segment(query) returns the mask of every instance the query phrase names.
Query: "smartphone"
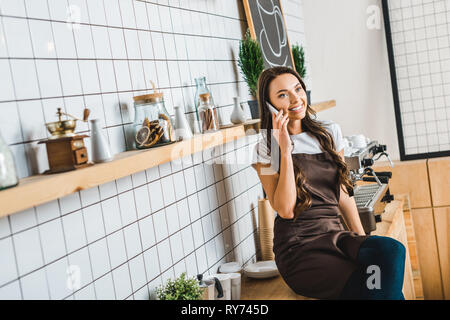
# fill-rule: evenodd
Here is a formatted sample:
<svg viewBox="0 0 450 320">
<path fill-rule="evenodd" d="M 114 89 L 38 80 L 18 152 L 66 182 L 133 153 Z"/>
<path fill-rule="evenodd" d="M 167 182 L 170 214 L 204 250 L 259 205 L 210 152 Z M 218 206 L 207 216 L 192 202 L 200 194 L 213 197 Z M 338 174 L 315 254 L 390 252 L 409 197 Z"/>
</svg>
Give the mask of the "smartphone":
<svg viewBox="0 0 450 320">
<path fill-rule="evenodd" d="M 266 102 L 267 105 L 270 111 L 276 115 L 277 115 L 279 111 L 268 102 Z"/>
</svg>

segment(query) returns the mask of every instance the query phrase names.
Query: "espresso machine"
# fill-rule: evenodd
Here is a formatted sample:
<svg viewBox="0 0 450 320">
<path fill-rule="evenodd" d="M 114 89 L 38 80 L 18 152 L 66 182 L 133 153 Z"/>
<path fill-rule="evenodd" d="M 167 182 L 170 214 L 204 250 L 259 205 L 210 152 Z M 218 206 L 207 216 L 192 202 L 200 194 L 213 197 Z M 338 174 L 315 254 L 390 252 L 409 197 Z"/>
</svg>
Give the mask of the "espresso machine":
<svg viewBox="0 0 450 320">
<path fill-rule="evenodd" d="M 386 151 L 386 145 L 380 145 L 376 140 L 368 142 L 366 146 L 362 148 L 352 149 L 350 153 L 345 154 L 345 161 L 348 166 L 350 173 L 350 177 L 352 181 L 354 197 L 358 211 L 365 233 L 368 235 L 376 229 L 376 223 L 381 221 L 381 214 L 387 204 L 395 198 L 390 194 L 388 182 L 392 176 L 392 172 L 375 172 L 372 168 L 375 162 L 383 156 L 387 157 L 392 168 L 394 165 Z M 364 184 L 356 184 L 359 181 L 372 182 Z"/>
</svg>

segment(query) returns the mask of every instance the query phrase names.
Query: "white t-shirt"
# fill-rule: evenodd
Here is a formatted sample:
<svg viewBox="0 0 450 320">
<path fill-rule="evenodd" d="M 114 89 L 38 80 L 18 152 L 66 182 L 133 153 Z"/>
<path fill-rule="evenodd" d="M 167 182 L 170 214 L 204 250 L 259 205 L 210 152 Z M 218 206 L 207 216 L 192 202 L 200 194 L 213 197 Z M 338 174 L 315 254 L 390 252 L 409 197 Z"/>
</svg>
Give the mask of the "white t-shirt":
<svg viewBox="0 0 450 320">
<path fill-rule="evenodd" d="M 295 135 L 290 135 L 292 142 L 293 140 L 294 146 L 292 152 L 293 154 L 300 153 L 313 154 L 322 153 L 319 141 L 307 132 L 303 132 Z M 252 164 L 260 162 L 261 163 L 267 164 L 271 163 L 271 158 L 270 154 L 267 150 L 266 131 L 261 129 L 262 137 L 255 147 L 252 159 Z M 340 152 L 344 147 L 342 132 L 340 126 L 334 122 L 329 120 L 325 121 L 320 121 L 322 126 L 331 133 L 336 145 L 336 151 Z M 272 148 L 278 148 L 276 140 L 272 138 Z"/>
</svg>

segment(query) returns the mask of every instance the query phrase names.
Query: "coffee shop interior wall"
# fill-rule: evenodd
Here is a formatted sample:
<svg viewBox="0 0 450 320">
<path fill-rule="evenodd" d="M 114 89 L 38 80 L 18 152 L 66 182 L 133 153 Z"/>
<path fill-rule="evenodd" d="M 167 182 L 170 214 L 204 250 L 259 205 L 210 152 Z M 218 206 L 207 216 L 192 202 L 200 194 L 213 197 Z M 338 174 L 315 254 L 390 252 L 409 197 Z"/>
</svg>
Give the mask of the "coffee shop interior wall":
<svg viewBox="0 0 450 320">
<path fill-rule="evenodd" d="M 343 1 L 323 0 L 319 1 L 311 0 L 303 0 L 304 26 L 308 42 L 308 52 L 310 59 L 310 76 L 314 79 L 313 100 L 320 101 L 335 99 L 338 107 L 327 110 L 318 114 L 320 119 L 331 119 L 340 125 L 344 136 L 349 136 L 355 134 L 362 134 L 387 146 L 387 150 L 392 160 L 399 160 L 400 156 L 395 119 L 395 111 L 393 98 L 381 0 L 365 0 Z M 410 3 L 411 1 L 392 0 L 391 3 Z M 318 16 L 328 23 L 317 23 Z"/>
<path fill-rule="evenodd" d="M 223 124 L 229 123 L 233 98 L 239 95 L 244 102 L 249 99 L 247 87 L 237 67 L 238 44 L 247 27 L 242 1 L 234 0 L 162 0 L 156 1 L 114 0 L 1 0 L 0 5 L 0 131 L 13 153 L 20 178 L 38 174 L 48 169 L 45 144 L 36 144 L 49 136 L 44 123 L 54 121 L 57 107 L 62 107 L 67 113 L 80 117 L 85 106 L 91 109 L 91 118 L 100 118 L 112 150 L 116 154 L 130 149 L 129 137 L 133 116 L 133 96 L 151 93 L 151 79 L 164 94 L 167 109 L 172 115 L 174 105 L 182 105 L 187 116 L 192 116 L 196 77 L 205 76 L 219 109 L 220 119 Z M 258 243 L 256 236 L 258 199 L 263 196 L 261 183 L 249 163 L 249 157 L 259 137 L 255 135 L 174 161 L 16 213 L 0 219 L 0 299 L 147 299 L 154 296 L 155 287 L 185 271 L 191 276 L 216 273 L 220 264 L 229 261 L 238 261 L 242 266 L 257 259 Z M 291 42 L 304 43 L 302 8 L 301 1 L 282 1 Z M 77 133 L 89 134 L 89 124 L 78 122 Z M 89 137 L 86 141 L 90 151 Z"/>
</svg>

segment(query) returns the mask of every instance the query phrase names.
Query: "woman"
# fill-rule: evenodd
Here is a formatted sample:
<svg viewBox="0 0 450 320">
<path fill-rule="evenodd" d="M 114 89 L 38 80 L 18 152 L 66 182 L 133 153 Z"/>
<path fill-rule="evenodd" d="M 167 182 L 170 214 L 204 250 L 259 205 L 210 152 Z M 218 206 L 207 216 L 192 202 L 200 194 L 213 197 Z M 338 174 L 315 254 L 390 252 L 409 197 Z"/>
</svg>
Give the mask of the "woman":
<svg viewBox="0 0 450 320">
<path fill-rule="evenodd" d="M 274 210 L 278 213 L 274 227 L 274 247 L 275 261 L 282 277 L 294 292 L 313 298 L 328 299 L 404 299 L 402 292 L 404 270 L 405 248 L 401 243 L 391 238 L 365 235 L 357 210 L 352 191 L 352 183 L 348 176 L 348 169 L 344 160 L 342 137 L 340 127 L 331 121 L 321 122 L 315 119 L 315 113 L 307 103 L 305 85 L 298 73 L 288 67 L 276 67 L 265 70 L 260 76 L 258 83 L 258 98 L 261 114 L 261 125 L 263 137 L 256 146 L 256 158 L 254 165 L 266 194 Z M 341 212 L 351 232 L 345 230 L 339 218 Z M 279 112 L 276 116 L 269 108 L 268 102 Z"/>
</svg>

